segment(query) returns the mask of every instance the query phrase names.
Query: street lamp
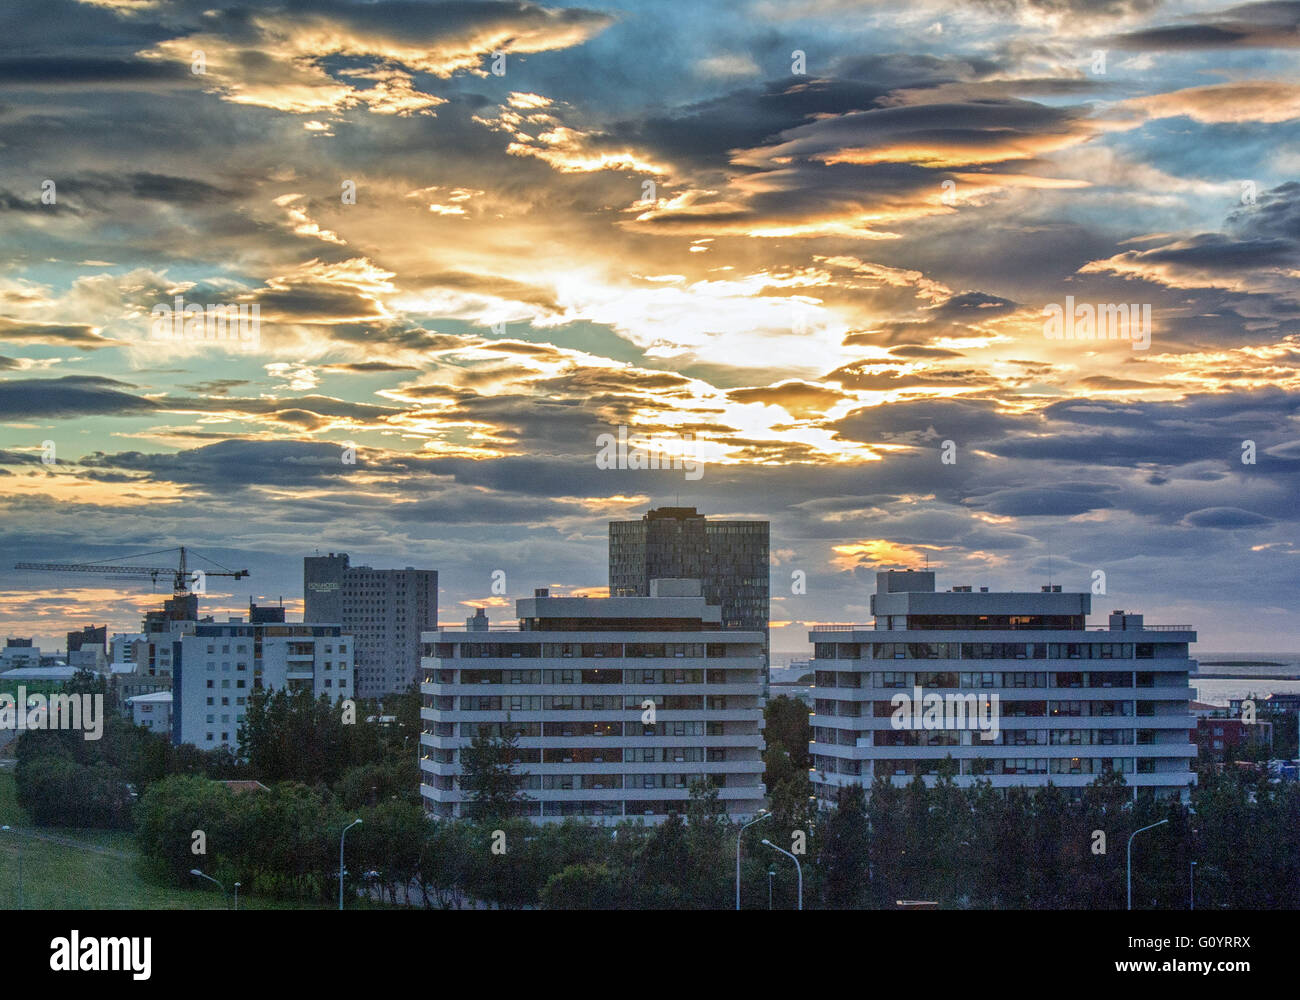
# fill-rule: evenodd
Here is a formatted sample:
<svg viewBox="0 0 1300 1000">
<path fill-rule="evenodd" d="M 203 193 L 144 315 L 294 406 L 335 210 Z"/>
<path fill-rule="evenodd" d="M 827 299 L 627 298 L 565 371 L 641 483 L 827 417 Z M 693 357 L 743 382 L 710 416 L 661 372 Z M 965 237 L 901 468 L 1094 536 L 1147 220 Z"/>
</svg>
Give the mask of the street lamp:
<svg viewBox="0 0 1300 1000">
<path fill-rule="evenodd" d="M 768 873 L 769 885 L 769 911 L 772 910 L 772 894 L 773 880 L 775 873 L 773 869 L 769 869 Z"/>
<path fill-rule="evenodd" d="M 340 841 L 339 870 L 338 878 L 339 880 L 339 911 L 343 910 L 344 906 L 343 901 L 345 868 L 344 867 L 344 843 L 347 832 L 353 827 L 362 823 L 362 819 L 358 818 L 342 830 Z"/>
<path fill-rule="evenodd" d="M 735 906 L 736 911 L 740 910 L 740 872 L 741 838 L 745 829 L 772 816 L 765 809 L 760 811 L 760 815 L 749 822 L 742 825 L 737 835 L 736 850 Z"/>
<path fill-rule="evenodd" d="M 798 876 L 798 910 L 802 911 L 802 872 L 801 865 L 797 857 L 793 854 L 764 839 L 761 843 L 790 858 L 795 862 Z"/>
<path fill-rule="evenodd" d="M 23 909 L 24 900 L 23 885 L 23 853 L 21 840 L 16 840 L 17 845 L 18 865 L 18 881 L 19 909 Z M 4 825 L 0 830 L 7 833 L 12 831 L 10 825 Z"/>
<path fill-rule="evenodd" d="M 197 869 L 192 869 L 190 874 L 207 880 L 217 884 L 223 893 L 226 907 L 229 910 L 229 897 L 223 884 L 216 879 L 208 875 Z"/>
<path fill-rule="evenodd" d="M 237 881 L 234 884 L 234 908 L 237 912 L 238 908 L 238 896 L 241 883 Z"/>
<path fill-rule="evenodd" d="M 1131 911 L 1132 907 L 1131 851 L 1133 839 L 1137 834 L 1164 824 L 1169 821 L 1165 819 L 1138 829 L 1133 832 L 1128 839 L 1127 848 L 1127 909 Z"/>
<path fill-rule="evenodd" d="M 1194 910 L 1194 873 L 1197 861 L 1191 859 L 1189 869 L 1189 910 Z"/>
</svg>

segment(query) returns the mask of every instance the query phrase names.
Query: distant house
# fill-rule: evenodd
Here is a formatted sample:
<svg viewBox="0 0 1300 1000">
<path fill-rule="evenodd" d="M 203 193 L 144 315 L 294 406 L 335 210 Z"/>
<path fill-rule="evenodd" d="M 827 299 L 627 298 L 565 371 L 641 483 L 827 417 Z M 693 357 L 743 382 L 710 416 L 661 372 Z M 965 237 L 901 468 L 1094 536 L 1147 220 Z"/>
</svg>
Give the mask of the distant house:
<svg viewBox="0 0 1300 1000">
<path fill-rule="evenodd" d="M 126 703 L 129 707 L 134 724 L 145 727 L 151 732 L 170 737 L 172 722 L 172 706 L 173 696 L 169 690 L 132 696 L 126 699 Z"/>
<path fill-rule="evenodd" d="M 1273 724 L 1265 721 L 1247 723 L 1238 718 L 1231 718 L 1210 716 L 1198 718 L 1197 727 L 1193 732 L 1194 740 L 1201 749 L 1205 750 L 1215 759 L 1222 760 L 1228 751 L 1235 750 L 1247 745 L 1252 745 L 1271 748 L 1273 744 Z"/>
</svg>

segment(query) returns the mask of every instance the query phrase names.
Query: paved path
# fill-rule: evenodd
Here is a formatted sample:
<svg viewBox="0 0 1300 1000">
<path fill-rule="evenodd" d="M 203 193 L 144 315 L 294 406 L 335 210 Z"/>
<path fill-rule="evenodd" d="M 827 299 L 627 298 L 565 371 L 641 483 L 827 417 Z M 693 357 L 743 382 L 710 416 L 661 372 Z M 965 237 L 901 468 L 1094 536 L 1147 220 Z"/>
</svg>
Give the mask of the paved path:
<svg viewBox="0 0 1300 1000">
<path fill-rule="evenodd" d="M 21 827 L 12 827 L 9 833 L 14 833 L 60 846 L 83 850 L 124 860 L 132 860 L 136 855 L 132 853 L 88 843 L 69 836 L 45 833 L 31 828 Z"/>
</svg>

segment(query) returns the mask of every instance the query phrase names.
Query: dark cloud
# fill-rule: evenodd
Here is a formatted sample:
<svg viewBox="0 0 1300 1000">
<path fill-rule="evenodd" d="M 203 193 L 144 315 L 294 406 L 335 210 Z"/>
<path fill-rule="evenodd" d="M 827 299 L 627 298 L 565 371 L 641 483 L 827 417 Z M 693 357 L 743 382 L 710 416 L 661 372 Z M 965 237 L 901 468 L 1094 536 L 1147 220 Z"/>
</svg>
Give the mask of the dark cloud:
<svg viewBox="0 0 1300 1000">
<path fill-rule="evenodd" d="M 418 366 L 400 364 L 389 362 L 371 361 L 373 362 L 339 363 L 323 366 L 323 370 L 333 372 L 342 372 L 356 374 L 367 374 L 399 372 L 420 370 Z"/>
<path fill-rule="evenodd" d="M 31 87 L 43 90 L 53 87 L 96 89 L 127 87 L 134 89 L 145 86 L 194 87 L 194 77 L 188 66 L 178 63 L 167 63 L 155 60 L 45 56 L 24 56 L 0 58 L 0 84 L 10 87 Z"/>
<path fill-rule="evenodd" d="M 948 349 L 915 344 L 906 344 L 890 347 L 888 352 L 895 357 L 904 358 L 937 359 L 963 357 L 962 352 Z M 862 343 L 870 343 L 875 342 L 861 335 L 851 335 L 845 338 L 845 346 Z"/>
<path fill-rule="evenodd" d="M 1235 6 L 1200 19 L 1195 14 L 1182 23 L 1138 30 L 1116 36 L 1110 41 L 1118 47 L 1144 50 L 1153 49 L 1300 48 L 1300 3 L 1293 0 L 1269 0 L 1265 2 Z"/>
<path fill-rule="evenodd" d="M 1215 507 L 1198 510 L 1185 515 L 1184 521 L 1187 525 L 1197 528 L 1224 529 L 1253 528 L 1272 523 L 1270 518 L 1240 508 L 1228 507 Z"/>
<path fill-rule="evenodd" d="M 0 381 L 0 418 L 67 417 L 91 415 L 120 416 L 149 413 L 158 409 L 155 402 L 121 390 L 133 387 L 113 379 L 96 376 L 66 376 L 61 378 L 39 379 L 12 379 Z"/>
<path fill-rule="evenodd" d="M 1101 494 L 1112 488 L 1100 486 L 1070 489 L 1062 488 L 1028 487 L 994 490 L 969 500 L 970 506 L 998 515 L 1020 517 L 1068 517 L 1114 506 L 1112 501 Z"/>
<path fill-rule="evenodd" d="M 115 342 L 96 333 L 94 327 L 84 324 L 64 324 L 35 322 L 0 316 L 0 342 L 61 344 L 93 349 L 110 346 Z"/>
</svg>

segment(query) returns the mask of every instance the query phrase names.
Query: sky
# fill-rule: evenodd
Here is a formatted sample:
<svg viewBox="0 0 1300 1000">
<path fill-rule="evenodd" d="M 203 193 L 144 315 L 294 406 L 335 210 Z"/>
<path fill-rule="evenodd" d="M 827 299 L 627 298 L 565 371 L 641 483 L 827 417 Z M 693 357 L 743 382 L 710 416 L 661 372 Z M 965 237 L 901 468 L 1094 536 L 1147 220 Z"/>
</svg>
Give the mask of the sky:
<svg viewBox="0 0 1300 1000">
<path fill-rule="evenodd" d="M 346 550 L 355 564 L 438 569 L 441 621 L 458 624 L 480 604 L 499 622 L 535 587 L 599 595 L 607 583 L 607 524 L 665 504 L 771 522 L 773 650 L 806 651 L 808 624 L 866 621 L 878 569 L 930 566 L 940 586 L 1093 591 L 1094 622 L 1116 607 L 1200 630 L 1200 649 L 1300 649 L 1300 3 L 1185 0 L 740 0 L 540 6 L 529 2 L 8 0 L 0 21 L 0 629 L 60 649 L 65 630 L 94 622 L 129 632 L 169 582 L 14 570 L 15 561 L 116 561 L 183 544 L 248 579 L 208 579 L 205 614 L 242 614 L 251 599 L 301 612 L 303 555 Z M 633 447 L 627 467 L 605 468 L 598 441 L 624 427 Z M 635 468 L 645 455 L 686 457 L 685 468 Z M 244 308 L 245 327 L 216 321 L 226 307 Z M 173 325 L 163 309 L 213 309 Z"/>
</svg>

